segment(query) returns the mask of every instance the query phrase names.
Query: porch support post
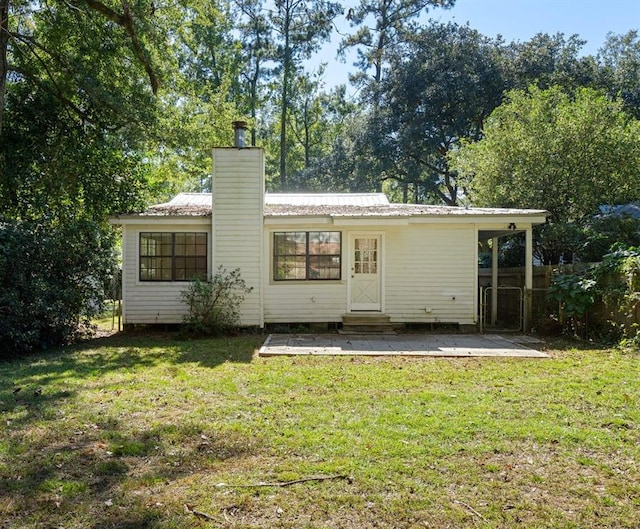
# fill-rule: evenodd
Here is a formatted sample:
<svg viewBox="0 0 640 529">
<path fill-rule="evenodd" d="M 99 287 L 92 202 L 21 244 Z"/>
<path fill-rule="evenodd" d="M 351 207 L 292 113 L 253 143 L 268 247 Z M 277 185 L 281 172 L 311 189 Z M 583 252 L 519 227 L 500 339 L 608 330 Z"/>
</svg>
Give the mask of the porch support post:
<svg viewBox="0 0 640 529">
<path fill-rule="evenodd" d="M 525 280 L 524 303 L 523 326 L 523 330 L 528 333 L 531 329 L 532 311 L 532 299 L 533 277 L 533 245 L 532 240 L 533 236 L 532 227 L 527 227 L 525 234 Z"/>
<path fill-rule="evenodd" d="M 491 323 L 493 327 L 497 324 L 498 302 L 498 251 L 499 241 L 498 237 L 492 237 L 492 261 L 491 304 Z"/>
</svg>

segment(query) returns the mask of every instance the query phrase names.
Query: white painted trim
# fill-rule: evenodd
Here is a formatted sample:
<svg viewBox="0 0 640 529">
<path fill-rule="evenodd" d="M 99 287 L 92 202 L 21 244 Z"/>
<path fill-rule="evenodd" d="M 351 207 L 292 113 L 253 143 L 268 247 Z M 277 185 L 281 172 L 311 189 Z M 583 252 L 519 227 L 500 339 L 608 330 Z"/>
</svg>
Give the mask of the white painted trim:
<svg viewBox="0 0 640 529">
<path fill-rule="evenodd" d="M 346 273 L 348 274 L 346 280 L 346 304 L 348 313 L 355 312 L 367 312 L 365 311 L 378 312 L 384 314 L 385 308 L 386 265 L 385 231 L 349 231 L 345 232 L 347 239 L 348 251 L 348 259 L 346 262 Z M 358 309 L 353 309 L 351 298 L 352 276 L 351 272 L 353 265 L 354 253 L 353 242 L 356 237 L 377 237 L 379 241 L 378 259 L 379 281 L 379 288 L 380 304 L 374 304 L 369 308 L 361 304 Z"/>
<path fill-rule="evenodd" d="M 491 288 L 492 286 L 491 295 L 491 319 L 490 321 L 491 325 L 495 326 L 497 322 L 498 304 L 498 291 L 499 269 L 499 237 L 492 237 L 492 273 Z"/>
<path fill-rule="evenodd" d="M 501 229 L 508 230 L 508 226 L 511 222 L 515 222 L 518 226 L 518 231 L 524 230 L 527 225 L 542 224 L 546 222 L 547 215 L 524 215 L 502 213 L 504 214 L 494 214 L 480 215 L 466 214 L 433 216 L 414 216 L 410 217 L 408 223 L 413 224 L 422 224 L 426 223 L 431 224 L 473 224 L 482 225 L 482 230 L 495 229 Z"/>
<path fill-rule="evenodd" d="M 296 216 L 287 217 L 279 216 L 277 217 L 265 217 L 263 221 L 264 226 L 289 226 L 293 225 L 297 226 L 333 224 L 332 219 L 326 216 L 318 217 L 304 216 L 306 217 Z"/>
<path fill-rule="evenodd" d="M 382 216 L 377 217 L 357 218 L 349 218 L 333 217 L 333 224 L 337 226 L 404 226 L 409 224 L 409 218 L 389 218 Z"/>
<path fill-rule="evenodd" d="M 109 219 L 109 223 L 113 225 L 183 225 L 187 224 L 194 225 L 211 225 L 211 217 L 191 216 L 192 217 L 162 216 L 138 216 L 136 217 L 113 217 Z"/>
<path fill-rule="evenodd" d="M 526 332 L 530 332 L 532 309 L 532 303 L 533 275 L 533 230 L 530 225 L 525 232 L 525 278 L 524 301 L 524 309 L 523 330 Z"/>
<path fill-rule="evenodd" d="M 481 309 L 479 302 L 480 297 L 479 286 L 479 251 L 478 247 L 479 239 L 479 229 L 477 225 L 474 225 L 475 228 L 474 259 L 475 266 L 474 267 L 475 273 L 473 295 L 474 311 L 474 322 L 477 326 L 479 321 L 481 321 L 480 309 Z"/>
</svg>

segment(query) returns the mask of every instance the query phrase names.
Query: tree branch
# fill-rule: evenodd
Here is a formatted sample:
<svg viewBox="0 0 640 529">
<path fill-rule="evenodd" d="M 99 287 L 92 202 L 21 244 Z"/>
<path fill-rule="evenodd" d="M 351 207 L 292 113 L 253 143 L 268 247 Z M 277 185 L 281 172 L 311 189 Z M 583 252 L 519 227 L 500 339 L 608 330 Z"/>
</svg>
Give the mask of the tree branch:
<svg viewBox="0 0 640 529">
<path fill-rule="evenodd" d="M 102 3 L 96 0 L 84 0 L 87 5 L 92 9 L 100 13 L 110 20 L 123 27 L 125 27 L 127 23 L 124 15 L 121 15 L 113 10 L 109 7 Z"/>
<path fill-rule="evenodd" d="M 153 94 L 156 95 L 159 87 L 158 79 L 153 69 L 150 58 L 146 50 L 141 43 L 135 30 L 134 23 L 129 4 L 126 0 L 122 0 L 123 14 L 118 13 L 98 0 L 83 0 L 89 8 L 101 14 L 118 25 L 124 28 L 131 40 L 135 56 L 142 65 L 149 79 Z"/>
<path fill-rule="evenodd" d="M 36 49 L 40 50 L 47 54 L 52 55 L 38 43 L 25 36 L 13 32 L 10 37 L 21 42 L 28 48 L 30 52 L 42 66 L 55 90 L 53 92 L 58 99 L 64 104 L 66 108 L 70 109 L 83 120 L 90 122 L 88 115 L 84 112 L 68 98 L 64 96 L 63 92 L 46 62 L 40 55 Z M 47 88 L 42 81 L 30 72 L 13 66 L 8 68 L 30 79 L 41 87 Z"/>
<path fill-rule="evenodd" d="M 239 488 L 277 487 L 286 487 L 291 485 L 313 481 L 320 481 L 344 479 L 351 481 L 354 479 L 351 475 L 339 475 L 322 476 L 303 478 L 281 482 L 261 482 L 253 484 L 237 485 L 230 485 L 223 483 L 217 485 L 218 487 Z"/>
</svg>

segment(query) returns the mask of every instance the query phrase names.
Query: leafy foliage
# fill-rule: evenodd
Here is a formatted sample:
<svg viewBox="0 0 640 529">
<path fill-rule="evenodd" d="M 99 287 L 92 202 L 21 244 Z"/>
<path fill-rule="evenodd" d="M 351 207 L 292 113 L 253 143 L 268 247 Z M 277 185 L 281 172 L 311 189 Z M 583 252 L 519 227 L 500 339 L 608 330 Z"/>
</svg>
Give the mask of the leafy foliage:
<svg viewBox="0 0 640 529">
<path fill-rule="evenodd" d="M 463 138 L 473 141 L 479 139 L 485 118 L 501 103 L 503 90 L 505 84 L 495 42 L 466 26 L 433 23 L 409 38 L 390 55 L 390 70 L 382 85 L 381 104 L 377 135 L 372 135 L 374 155 L 384 162 L 384 177 L 414 188 L 416 202 L 434 201 L 457 206 L 461 192 L 455 173 L 448 165 L 447 153 L 456 149 Z"/>
<path fill-rule="evenodd" d="M 610 96 L 619 96 L 622 100 L 627 111 L 640 120 L 640 36 L 638 30 L 633 30 L 623 35 L 609 34 L 604 45 L 597 54 L 598 67 L 598 83 Z"/>
<path fill-rule="evenodd" d="M 582 56 L 581 51 L 586 42 L 577 35 L 572 35 L 567 38 L 561 32 L 553 35 L 545 33 L 539 33 L 528 41 L 511 43 L 505 46 L 502 52 L 504 59 L 504 66 L 509 82 L 508 88 L 526 90 L 531 84 L 543 90 L 556 86 L 562 87 L 564 91 L 570 92 L 580 87 L 597 86 L 598 70 L 595 59 L 591 56 Z"/>
<path fill-rule="evenodd" d="M 375 108 L 379 102 L 379 87 L 383 77 L 383 72 L 388 64 L 388 54 L 411 33 L 416 30 L 415 20 L 421 13 L 426 12 L 433 7 L 447 8 L 453 6 L 456 0 L 403 0 L 399 1 L 377 0 L 361 0 L 356 7 L 348 10 L 347 17 L 353 27 L 358 28 L 354 33 L 344 38 L 340 45 L 340 53 L 344 55 L 345 51 L 350 48 L 357 48 L 357 60 L 355 64 L 360 71 L 358 75 L 353 75 L 353 80 L 357 85 L 364 86 L 365 97 L 370 98 Z M 372 75 L 368 75 L 370 68 L 374 70 Z M 372 19 L 374 24 L 368 25 Z"/>
<path fill-rule="evenodd" d="M 597 281 L 599 290 L 604 302 L 610 310 L 610 322 L 624 343 L 637 347 L 640 346 L 640 335 L 638 331 L 640 323 L 640 247 L 628 247 L 618 244 L 613 247 L 611 252 L 605 256 L 602 262 L 593 269 L 593 274 Z"/>
<path fill-rule="evenodd" d="M 112 236 L 110 231 L 94 222 L 82 219 L 71 219 L 63 225 L 32 221 L 17 221 L 4 219 L 0 221 L 0 357 L 11 357 L 45 348 L 65 344 L 91 330 L 90 319 L 101 311 L 103 302 L 102 285 L 106 284 L 113 269 Z"/>
<path fill-rule="evenodd" d="M 185 317 L 183 330 L 185 334 L 199 336 L 218 336 L 226 333 L 237 327 L 240 321 L 240 306 L 246 295 L 252 291 L 253 287 L 248 287 L 242 278 L 239 267 L 229 272 L 220 266 L 212 279 L 208 282 L 197 277 L 181 295 L 182 301 L 188 305 L 189 311 Z"/>
<path fill-rule="evenodd" d="M 593 89 L 578 89 L 572 96 L 556 86 L 544 91 L 533 86 L 526 92 L 517 90 L 509 93 L 509 99 L 491 114 L 484 128 L 484 137 L 476 143 L 465 143 L 461 149 L 450 157 L 452 165 L 460 172 L 467 185 L 472 202 L 478 206 L 542 208 L 550 212 L 550 221 L 555 224 L 579 223 L 596 212 L 599 205 L 631 202 L 640 198 L 640 151 L 638 145 L 640 122 L 625 113 L 619 101 L 612 101 Z M 555 264 L 567 248 L 555 246 L 543 250 L 543 261 Z"/>
<path fill-rule="evenodd" d="M 636 218 L 629 215 L 605 214 L 589 218 L 582 224 L 581 243 L 580 247 L 576 250 L 577 254 L 582 262 L 601 262 L 605 255 L 609 254 L 614 245 L 626 247 L 640 247 L 640 218 Z"/>
<path fill-rule="evenodd" d="M 571 274 L 556 274 L 554 277 L 548 292 L 550 298 L 560 302 L 562 310 L 566 316 L 572 319 L 576 319 L 585 315 L 589 308 L 593 305 L 595 298 L 594 299 L 596 281 L 592 279 Z"/>
<path fill-rule="evenodd" d="M 129 211 L 141 205 L 144 180 L 139 154 L 126 148 L 127 141 L 122 135 L 109 133 L 102 128 L 85 123 L 68 113 L 64 105 L 47 91 L 15 85 L 9 94 L 5 128 L 0 153 L 4 168 L 0 176 L 0 206 L 5 215 L 20 219 L 59 218 L 62 222 L 72 214 L 99 219 L 110 213 Z"/>
<path fill-rule="evenodd" d="M 486 123 L 483 139 L 473 144 L 467 144 L 453 158 L 454 165 L 467 177 L 474 204 L 510 207 L 540 207 L 549 211 L 553 222 L 568 222 L 582 219 L 596 211 L 600 204 L 616 204 L 632 201 L 637 197 L 640 186 L 640 153 L 637 148 L 637 139 L 640 134 L 640 122 L 630 117 L 622 110 L 620 102 L 610 100 L 592 89 L 579 89 L 573 96 L 556 87 L 543 91 L 533 86 L 526 92 L 517 90 L 509 93 L 509 100 L 494 111 Z"/>
<path fill-rule="evenodd" d="M 591 266 L 580 273 L 568 274 L 556 273 L 548 292 L 549 298 L 560 302 L 560 321 L 566 329 L 575 332 L 580 329 L 583 318 L 591 311 L 597 318 L 598 304 L 604 309 L 610 333 L 623 343 L 637 348 L 640 344 L 640 336 L 638 332 L 640 325 L 640 248 L 616 244 L 603 258 L 602 262 Z"/>
</svg>

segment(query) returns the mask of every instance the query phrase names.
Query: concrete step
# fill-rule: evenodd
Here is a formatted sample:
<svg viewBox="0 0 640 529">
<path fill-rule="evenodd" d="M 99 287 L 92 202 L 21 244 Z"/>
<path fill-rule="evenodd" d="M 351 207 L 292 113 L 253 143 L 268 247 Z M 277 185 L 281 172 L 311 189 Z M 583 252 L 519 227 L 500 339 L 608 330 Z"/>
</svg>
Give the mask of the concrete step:
<svg viewBox="0 0 640 529">
<path fill-rule="evenodd" d="M 369 314 L 363 313 L 357 314 L 346 314 L 342 316 L 343 324 L 342 328 L 339 332 L 342 334 L 395 334 L 389 316 L 384 314 L 374 313 Z"/>
<path fill-rule="evenodd" d="M 379 313 L 352 313 L 348 314 L 344 314 L 342 317 L 343 324 L 386 324 L 390 323 L 390 317 L 387 315 Z"/>
</svg>

